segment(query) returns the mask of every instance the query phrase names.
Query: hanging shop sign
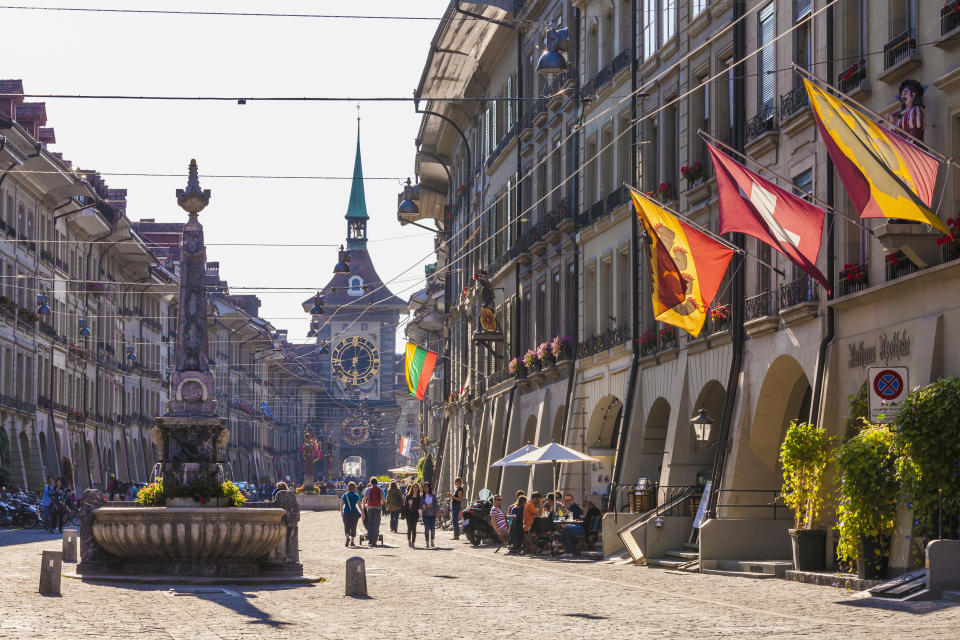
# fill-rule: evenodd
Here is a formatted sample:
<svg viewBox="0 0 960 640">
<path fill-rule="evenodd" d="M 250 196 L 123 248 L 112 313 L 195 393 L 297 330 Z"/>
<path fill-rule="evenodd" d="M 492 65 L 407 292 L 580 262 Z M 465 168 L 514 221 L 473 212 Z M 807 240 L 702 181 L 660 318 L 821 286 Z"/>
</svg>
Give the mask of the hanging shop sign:
<svg viewBox="0 0 960 640">
<path fill-rule="evenodd" d="M 896 366 L 898 367 L 868 367 L 869 418 L 870 422 L 876 424 L 887 424 L 891 423 L 899 411 L 909 392 L 908 379 L 908 367 Z"/>
</svg>

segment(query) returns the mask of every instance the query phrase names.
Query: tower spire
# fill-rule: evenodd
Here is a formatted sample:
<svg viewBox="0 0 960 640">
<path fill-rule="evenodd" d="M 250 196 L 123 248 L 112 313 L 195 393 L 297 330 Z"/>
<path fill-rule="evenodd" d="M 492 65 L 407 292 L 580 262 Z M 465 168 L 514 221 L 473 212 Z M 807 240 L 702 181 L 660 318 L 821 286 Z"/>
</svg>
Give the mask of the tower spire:
<svg viewBox="0 0 960 640">
<path fill-rule="evenodd" d="M 354 168 L 349 203 L 345 217 L 348 222 L 347 233 L 347 249 L 366 249 L 367 231 L 366 227 L 369 217 L 366 207 L 360 144 L 360 125 L 359 106 L 358 104 L 357 127 L 357 139 Z"/>
</svg>

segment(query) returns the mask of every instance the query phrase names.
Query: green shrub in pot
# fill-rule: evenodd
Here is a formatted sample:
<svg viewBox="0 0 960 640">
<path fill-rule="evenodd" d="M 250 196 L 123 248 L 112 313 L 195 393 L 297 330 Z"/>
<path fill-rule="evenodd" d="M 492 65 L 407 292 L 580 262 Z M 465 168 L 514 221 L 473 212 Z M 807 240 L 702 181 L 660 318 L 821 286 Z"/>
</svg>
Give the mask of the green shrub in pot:
<svg viewBox="0 0 960 640">
<path fill-rule="evenodd" d="M 819 570 L 824 568 L 826 536 L 826 530 L 815 529 L 824 501 L 824 478 L 826 469 L 832 457 L 831 439 L 825 428 L 805 422 L 794 421 L 789 424 L 780 450 L 779 458 L 783 473 L 782 497 L 785 503 L 794 513 L 795 525 L 791 532 L 795 569 L 800 570 Z"/>
</svg>

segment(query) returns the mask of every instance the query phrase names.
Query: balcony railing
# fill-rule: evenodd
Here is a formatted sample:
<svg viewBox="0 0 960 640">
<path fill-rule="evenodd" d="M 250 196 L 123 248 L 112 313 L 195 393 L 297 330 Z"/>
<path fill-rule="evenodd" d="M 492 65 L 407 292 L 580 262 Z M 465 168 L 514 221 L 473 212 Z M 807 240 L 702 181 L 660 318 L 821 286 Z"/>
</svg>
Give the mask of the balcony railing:
<svg viewBox="0 0 960 640">
<path fill-rule="evenodd" d="M 908 30 L 895 37 L 885 44 L 883 49 L 884 59 L 884 70 L 889 69 L 900 62 L 907 59 L 916 53 L 916 42 L 914 30 Z"/>
<path fill-rule="evenodd" d="M 630 340 L 630 328 L 626 325 L 620 325 L 620 326 L 590 337 L 586 341 L 579 343 L 577 349 L 578 357 L 584 357 L 605 351 Z"/>
<path fill-rule="evenodd" d="M 627 188 L 622 185 L 609 193 L 606 199 L 606 212 L 610 213 L 623 204 L 629 201 L 630 197 Z"/>
<path fill-rule="evenodd" d="M 745 142 L 748 143 L 766 133 L 777 129 L 776 115 L 774 106 L 768 103 L 762 106 L 759 112 L 747 122 L 745 129 Z"/>
<path fill-rule="evenodd" d="M 941 24 L 941 36 L 944 36 L 960 27 L 960 3 L 956 0 L 950 0 L 941 10 L 940 18 Z"/>
<path fill-rule="evenodd" d="M 898 250 L 886 255 L 885 264 L 886 281 L 891 281 L 920 270 L 902 251 Z"/>
<path fill-rule="evenodd" d="M 866 59 L 861 59 L 845 69 L 838 75 L 837 84 L 839 91 L 846 93 L 852 93 L 860 87 L 866 79 L 867 75 L 866 70 Z"/>
<path fill-rule="evenodd" d="M 819 289 L 811 277 L 806 276 L 797 280 L 781 285 L 778 291 L 778 297 L 779 309 L 784 310 L 805 303 L 818 301 L 819 297 Z"/>
<path fill-rule="evenodd" d="M 783 122 L 795 114 L 805 109 L 809 109 L 809 99 L 804 85 L 799 85 L 787 93 L 780 96 L 780 121 Z"/>
<path fill-rule="evenodd" d="M 776 301 L 771 291 L 768 290 L 758 295 L 747 298 L 744 302 L 744 317 L 745 321 L 749 321 L 765 317 L 776 315 Z"/>
<path fill-rule="evenodd" d="M 839 276 L 839 288 L 841 296 L 860 291 L 869 287 L 869 274 L 866 264 L 850 264 L 840 271 Z"/>
</svg>

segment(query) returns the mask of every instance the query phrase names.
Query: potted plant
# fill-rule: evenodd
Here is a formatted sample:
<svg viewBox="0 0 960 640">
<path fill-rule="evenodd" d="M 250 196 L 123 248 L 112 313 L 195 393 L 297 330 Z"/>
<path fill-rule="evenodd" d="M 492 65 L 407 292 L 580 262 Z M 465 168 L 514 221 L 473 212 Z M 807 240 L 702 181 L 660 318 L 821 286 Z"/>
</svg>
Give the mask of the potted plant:
<svg viewBox="0 0 960 640">
<path fill-rule="evenodd" d="M 721 330 L 726 329 L 729 321 L 730 309 L 730 305 L 718 305 L 710 310 L 711 319 L 716 330 Z"/>
<path fill-rule="evenodd" d="M 825 428 L 810 423 L 793 420 L 789 425 L 779 453 L 779 459 L 783 472 L 782 496 L 785 504 L 794 512 L 795 526 L 790 531 L 794 569 L 800 571 L 817 571 L 825 569 L 826 547 L 826 529 L 815 528 L 823 505 L 824 481 L 825 471 L 831 457 L 831 440 Z"/>
<path fill-rule="evenodd" d="M 527 370 L 539 370 L 540 366 L 540 359 L 536 351 L 531 349 L 526 352 L 523 357 L 523 361 L 525 366 Z"/>
<path fill-rule="evenodd" d="M 863 578 L 876 579 L 885 576 L 889 555 L 890 535 L 894 530 L 900 487 L 897 470 L 898 460 L 893 433 L 887 425 L 872 425 L 864 422 L 861 431 L 841 446 L 837 458 L 839 475 L 840 501 L 838 509 L 838 521 L 839 536 L 837 552 L 839 558 L 857 560 L 858 575 Z"/>
<path fill-rule="evenodd" d="M 509 364 L 509 372 L 517 378 L 524 378 L 526 375 L 526 366 L 522 357 L 516 357 L 511 360 Z"/>
<path fill-rule="evenodd" d="M 536 351 L 538 357 L 544 368 L 552 367 L 555 363 L 552 347 L 550 342 L 543 342 L 538 347 Z"/>
<path fill-rule="evenodd" d="M 703 181 L 706 176 L 706 170 L 702 162 L 698 160 L 693 163 L 695 164 L 688 166 L 686 165 L 681 168 L 681 177 L 686 180 L 688 188 L 696 185 Z"/>
<path fill-rule="evenodd" d="M 572 351 L 573 342 L 571 336 L 561 336 L 557 335 L 551 342 L 551 349 L 555 361 L 561 361 L 569 358 Z"/>
</svg>

